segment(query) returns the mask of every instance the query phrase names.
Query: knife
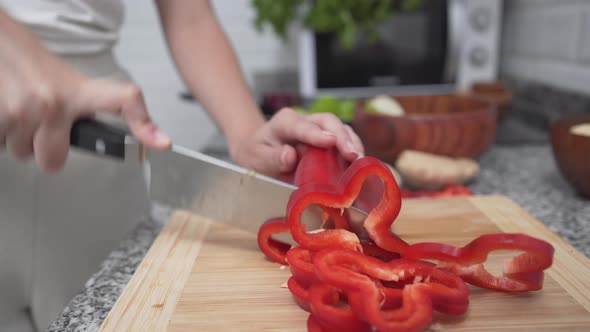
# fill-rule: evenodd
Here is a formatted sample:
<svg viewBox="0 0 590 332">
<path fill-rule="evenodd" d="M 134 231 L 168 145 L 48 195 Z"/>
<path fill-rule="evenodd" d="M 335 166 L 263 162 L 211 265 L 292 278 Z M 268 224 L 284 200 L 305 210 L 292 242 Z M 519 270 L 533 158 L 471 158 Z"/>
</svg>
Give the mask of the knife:
<svg viewBox="0 0 590 332">
<path fill-rule="evenodd" d="M 285 216 L 287 203 L 296 186 L 252 171 L 228 162 L 176 145 L 166 150 L 155 150 L 146 148 L 131 136 L 128 130 L 120 128 L 92 119 L 81 119 L 74 123 L 70 137 L 70 146 L 95 154 L 123 162 L 140 163 L 148 174 L 149 195 L 152 203 L 165 208 L 186 210 L 198 215 L 236 227 L 256 234 L 263 222 L 271 218 Z M 306 224 L 308 230 L 319 229 L 321 224 L 320 212 L 319 208 L 308 208 L 302 216 L 302 223 Z M 348 210 L 352 225 L 362 225 L 367 213 L 352 206 Z M 274 238 L 296 245 L 289 234 L 275 235 Z"/>
</svg>

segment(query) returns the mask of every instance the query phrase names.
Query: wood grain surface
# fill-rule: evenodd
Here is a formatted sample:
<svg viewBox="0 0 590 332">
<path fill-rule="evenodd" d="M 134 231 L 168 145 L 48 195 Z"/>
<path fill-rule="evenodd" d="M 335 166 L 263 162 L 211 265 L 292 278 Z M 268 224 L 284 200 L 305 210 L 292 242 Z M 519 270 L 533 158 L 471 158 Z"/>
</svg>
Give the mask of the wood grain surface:
<svg viewBox="0 0 590 332">
<path fill-rule="evenodd" d="M 295 304 L 288 289 L 280 286 L 291 276 L 289 270 L 265 259 L 257 247 L 254 235 L 183 212 L 178 212 L 168 222 L 107 318 L 102 327 L 101 331 L 306 331 L 307 314 Z M 510 294 L 471 287 L 471 302 L 469 311 L 464 317 L 451 319 L 437 315 L 431 330 L 472 331 L 590 331 L 590 260 L 581 254 L 511 201 L 500 196 L 404 200 L 402 211 L 393 229 L 408 242 L 434 241 L 462 246 L 480 234 L 500 232 L 523 232 L 549 241 L 556 249 L 554 265 L 547 271 L 543 290 L 524 294 Z M 498 271 L 502 259 L 512 254 L 503 252 L 493 255 L 486 265 L 491 271 Z"/>
</svg>

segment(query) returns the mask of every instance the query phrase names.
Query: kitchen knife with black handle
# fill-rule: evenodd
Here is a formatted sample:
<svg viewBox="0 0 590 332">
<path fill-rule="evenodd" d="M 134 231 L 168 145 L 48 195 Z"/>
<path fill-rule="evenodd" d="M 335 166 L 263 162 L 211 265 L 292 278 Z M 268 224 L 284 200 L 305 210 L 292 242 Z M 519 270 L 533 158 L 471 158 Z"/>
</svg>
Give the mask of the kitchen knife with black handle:
<svg viewBox="0 0 590 332">
<path fill-rule="evenodd" d="M 145 148 L 129 135 L 128 131 L 91 119 L 84 119 L 76 122 L 71 131 L 71 146 L 99 155 L 122 161 L 137 161 L 148 166 L 150 177 L 150 195 L 152 202 L 171 209 L 183 209 L 208 218 L 235 226 L 256 234 L 261 224 L 271 218 L 285 216 L 287 203 L 291 194 L 298 187 L 189 149 L 175 145 L 166 150 L 154 150 Z M 311 209 L 304 214 L 302 220 L 310 231 L 320 228 L 321 221 L 316 210 Z M 368 213 L 353 207 L 349 209 L 352 222 L 362 222 Z M 277 238 L 294 244 L 290 236 L 282 235 Z"/>
</svg>

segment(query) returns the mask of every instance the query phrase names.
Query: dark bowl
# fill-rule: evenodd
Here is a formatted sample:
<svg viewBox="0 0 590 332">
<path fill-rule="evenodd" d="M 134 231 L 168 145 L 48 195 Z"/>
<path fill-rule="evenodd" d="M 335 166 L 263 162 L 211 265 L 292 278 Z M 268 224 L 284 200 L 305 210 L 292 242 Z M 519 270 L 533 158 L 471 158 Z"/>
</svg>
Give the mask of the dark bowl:
<svg viewBox="0 0 590 332">
<path fill-rule="evenodd" d="M 489 102 L 497 107 L 498 114 L 498 118 L 500 121 L 504 119 L 510 107 L 513 98 L 513 94 L 509 88 L 502 82 L 482 82 L 474 83 L 467 95 L 476 98 Z"/>
<path fill-rule="evenodd" d="M 493 142 L 496 134 L 497 114 L 496 106 L 483 100 L 467 96 L 451 95 L 426 95 L 424 96 L 405 96 L 393 97 L 401 104 L 406 114 L 402 116 L 394 116 L 367 112 L 365 108 L 367 100 L 359 100 L 352 125 L 364 144 L 367 154 L 393 164 L 401 152 L 408 149 L 426 152 L 451 157 L 458 157 L 477 158 L 486 151 Z"/>
<path fill-rule="evenodd" d="M 590 198 L 590 137 L 572 133 L 571 128 L 577 125 L 586 123 L 590 124 L 590 115 L 572 115 L 574 116 L 565 117 L 552 123 L 551 132 L 551 139 L 553 154 L 559 169 L 566 180 L 583 196 Z"/>
</svg>

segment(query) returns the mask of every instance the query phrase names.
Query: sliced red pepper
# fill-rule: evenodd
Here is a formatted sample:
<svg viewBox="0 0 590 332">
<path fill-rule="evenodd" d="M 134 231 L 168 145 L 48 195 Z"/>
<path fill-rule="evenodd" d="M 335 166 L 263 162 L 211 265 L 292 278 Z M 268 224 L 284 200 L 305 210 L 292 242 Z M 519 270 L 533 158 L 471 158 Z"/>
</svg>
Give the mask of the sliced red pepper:
<svg viewBox="0 0 590 332">
<path fill-rule="evenodd" d="M 414 331 L 426 328 L 431 323 L 434 310 L 449 314 L 460 315 L 466 313 L 469 302 L 469 290 L 465 283 L 457 276 L 449 272 L 438 269 L 432 264 L 413 260 L 403 259 L 394 260 L 389 262 L 383 262 L 355 251 L 336 249 L 325 249 L 315 254 L 312 259 L 318 280 L 341 290 L 346 294 L 351 307 L 360 319 L 367 322 L 380 331 Z M 412 279 L 417 283 L 392 291 L 401 294 L 402 300 L 397 302 L 401 305 L 392 309 L 384 309 L 385 297 L 383 292 L 375 280 L 393 281 Z M 319 316 L 315 314 L 316 319 L 320 320 Z"/>
<path fill-rule="evenodd" d="M 340 176 L 347 164 L 335 148 L 325 150 L 314 148 L 301 144 L 298 148 L 298 152 L 301 156 L 295 173 L 291 175 L 282 175 L 281 179 L 286 181 L 293 182 L 297 187 L 307 183 L 335 183 Z M 280 264 L 286 264 L 286 254 L 292 245 L 273 239 L 272 235 L 289 232 L 289 227 L 286 223 L 286 218 L 274 218 L 267 221 L 262 225 L 258 233 L 258 244 L 260 249 L 269 259 Z M 326 224 L 331 221 L 333 228 L 349 229 L 348 219 L 341 210 L 326 207 L 322 207 L 323 211 L 323 223 Z M 319 162 L 323 167 L 317 167 Z"/>
<path fill-rule="evenodd" d="M 259 248 L 271 260 L 280 264 L 287 264 L 286 255 L 291 247 L 291 245 L 272 239 L 271 235 L 282 233 L 289 233 L 289 226 L 286 222 L 285 218 L 274 218 L 264 222 L 259 230 L 257 238 Z"/>
<path fill-rule="evenodd" d="M 379 176 L 385 185 L 383 196 L 375 208 L 370 211 L 364 223 L 364 227 L 372 240 L 380 247 L 392 252 L 400 252 L 407 246 L 406 242 L 393 235 L 390 230 L 391 225 L 399 213 L 401 206 L 401 199 L 399 189 L 393 176 L 387 166 L 377 159 L 370 157 L 365 157 L 355 161 L 347 168 L 342 177 L 336 184 L 318 183 L 311 182 L 301 186 L 291 195 L 287 208 L 287 213 L 291 234 L 295 241 L 303 247 L 314 251 L 330 247 L 344 248 L 354 250 L 362 250 L 358 236 L 354 233 L 341 229 L 327 230 L 314 234 L 308 234 L 305 229 L 305 225 L 301 224 L 300 219 L 306 208 L 315 204 L 338 209 L 350 207 L 358 196 L 365 179 L 371 175 Z"/>
<path fill-rule="evenodd" d="M 322 282 L 315 282 L 309 289 L 309 303 L 310 311 L 317 321 L 318 325 L 322 327 L 322 331 L 327 332 L 367 332 L 371 331 L 370 325 L 365 322 L 359 320 L 349 305 L 341 304 L 341 295 L 338 290 Z"/>
<path fill-rule="evenodd" d="M 308 286 L 301 284 L 295 276 L 292 276 L 288 279 L 287 286 L 296 302 L 299 307 L 306 312 L 310 312 L 309 299 L 309 284 Z"/>
<path fill-rule="evenodd" d="M 373 257 L 385 262 L 390 261 L 394 259 L 398 259 L 402 256 L 399 253 L 391 252 L 377 246 L 374 242 L 370 241 L 365 241 L 361 243 L 363 249 L 363 253 L 368 256 Z"/>
<path fill-rule="evenodd" d="M 322 215 L 322 227 L 349 230 L 350 228 L 347 211 L 343 211 L 342 209 L 338 209 L 325 207 L 322 207 L 323 212 Z M 329 221 L 331 221 L 333 227 L 326 227 Z"/>
<path fill-rule="evenodd" d="M 344 171 L 350 165 L 342 157 L 335 147 L 324 149 L 306 145 L 298 145 L 297 148 L 299 159 L 294 177 L 294 185 L 301 186 L 311 183 L 325 183 L 329 184 L 336 183 Z"/>
<path fill-rule="evenodd" d="M 292 245 L 273 239 L 272 236 L 276 234 L 288 233 L 290 228 L 286 222 L 285 218 L 273 218 L 262 224 L 259 230 L 257 238 L 259 249 L 271 260 L 280 264 L 287 264 L 286 256 Z M 332 222 L 334 228 L 348 229 L 349 227 L 347 216 L 341 213 L 339 209 L 324 208 L 324 224 L 329 220 Z M 381 250 L 381 254 L 391 256 L 386 250 Z M 375 251 L 379 249 L 371 249 Z"/>
<path fill-rule="evenodd" d="M 415 331 L 425 328 L 431 323 L 434 311 L 452 315 L 463 315 L 469 306 L 469 290 L 465 282 L 492 289 L 516 291 L 541 289 L 543 281 L 543 271 L 552 264 L 553 247 L 546 242 L 520 234 L 495 234 L 482 236 L 461 248 L 435 243 L 419 243 L 411 246 L 391 232 L 391 226 L 401 209 L 401 194 L 396 182 L 386 165 L 369 156 L 356 160 L 342 173 L 346 165 L 335 151 L 306 147 L 298 149 L 301 155 L 300 164 L 292 179 L 301 185 L 292 195 L 287 207 L 287 230 L 302 247 L 275 246 L 269 236 L 286 231 L 284 222 L 265 223 L 259 235 L 259 245 L 289 264 L 292 275 L 287 284 L 298 305 L 309 313 L 308 330 L 321 332 L 344 331 Z M 497 278 L 488 273 L 482 265 L 490 251 L 507 249 L 520 250 L 525 252 L 505 263 L 503 277 Z M 314 204 L 323 208 L 323 229 L 331 222 L 334 229 L 326 229 L 319 233 L 308 234 L 299 220 L 303 211 Z M 356 230 L 350 231 L 345 209 L 354 204 L 370 213 L 364 224 L 369 240 Z M 449 186 L 439 192 L 413 192 L 417 196 L 441 197 L 473 194 L 467 187 Z M 440 261 L 442 265 L 429 264 L 425 259 Z"/>
<path fill-rule="evenodd" d="M 428 197 L 432 198 L 447 197 L 472 196 L 473 192 L 467 187 L 460 185 L 449 185 L 440 190 L 411 190 L 405 189 L 401 191 L 402 198 L 415 198 Z"/>
<path fill-rule="evenodd" d="M 467 282 L 479 287 L 504 291 L 531 291 L 543 289 L 543 271 L 552 265 L 554 249 L 548 242 L 524 234 L 512 233 L 499 233 L 482 235 L 461 248 L 439 243 L 419 243 L 409 246 L 401 255 L 406 258 L 415 259 L 439 260 L 444 268 L 457 274 Z M 483 265 L 490 253 L 497 250 L 508 250 L 523 251 L 523 253 L 504 262 L 503 276 L 495 277 L 486 270 Z"/>
<path fill-rule="evenodd" d="M 308 332 L 326 332 L 319 323 L 317 319 L 312 315 L 309 315 L 307 322 L 307 328 Z"/>
<path fill-rule="evenodd" d="M 309 250 L 299 247 L 293 247 L 287 254 L 287 259 L 291 273 L 297 280 L 301 284 L 306 287 L 309 287 L 313 282 L 317 280 L 312 262 L 312 254 Z"/>
</svg>

